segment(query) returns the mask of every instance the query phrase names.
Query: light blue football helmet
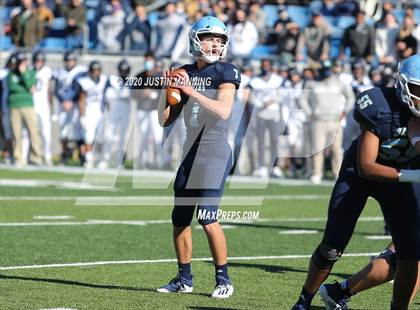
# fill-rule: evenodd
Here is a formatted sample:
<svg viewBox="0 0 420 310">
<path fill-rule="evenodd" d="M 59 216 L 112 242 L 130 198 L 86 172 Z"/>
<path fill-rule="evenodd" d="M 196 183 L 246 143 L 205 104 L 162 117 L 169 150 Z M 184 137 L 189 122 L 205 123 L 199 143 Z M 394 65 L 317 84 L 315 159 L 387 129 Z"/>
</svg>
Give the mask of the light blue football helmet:
<svg viewBox="0 0 420 310">
<path fill-rule="evenodd" d="M 204 59 L 208 63 L 213 63 L 217 61 L 221 58 L 224 58 L 227 54 L 227 48 L 230 39 L 230 35 L 225 25 L 222 21 L 215 17 L 209 16 L 205 16 L 196 21 L 191 27 L 189 34 L 189 53 L 195 57 Z M 210 54 L 204 52 L 201 46 L 199 36 L 202 34 L 216 34 L 221 35 L 224 39 L 224 44 L 221 45 L 221 50 L 219 55 L 212 55 L 211 51 Z"/>
<path fill-rule="evenodd" d="M 416 54 L 416 55 L 411 56 L 399 63 L 398 76 L 396 83 L 396 88 L 398 89 L 398 93 L 402 101 L 407 104 L 413 114 L 420 118 L 420 106 L 413 103 L 413 99 L 420 100 L 419 94 L 414 95 L 410 89 L 410 84 L 420 85 L 420 55 Z"/>
</svg>

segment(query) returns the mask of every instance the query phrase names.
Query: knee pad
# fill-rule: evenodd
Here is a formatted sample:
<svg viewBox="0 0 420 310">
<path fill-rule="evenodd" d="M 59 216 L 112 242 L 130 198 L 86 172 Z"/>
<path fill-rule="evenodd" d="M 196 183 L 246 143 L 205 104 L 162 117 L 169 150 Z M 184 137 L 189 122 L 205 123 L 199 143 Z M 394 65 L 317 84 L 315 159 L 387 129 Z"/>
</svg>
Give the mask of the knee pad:
<svg viewBox="0 0 420 310">
<path fill-rule="evenodd" d="M 189 226 L 191 225 L 194 209 L 192 209 L 192 212 L 190 207 L 184 206 L 186 207 L 175 207 L 172 212 L 172 223 L 174 227 L 182 227 Z"/>
<path fill-rule="evenodd" d="M 324 243 L 321 243 L 317 248 L 313 254 L 312 259 L 316 266 L 321 269 L 325 270 L 331 269 L 335 263 L 339 260 L 342 255 L 342 252 L 336 249 L 335 249 Z"/>
</svg>

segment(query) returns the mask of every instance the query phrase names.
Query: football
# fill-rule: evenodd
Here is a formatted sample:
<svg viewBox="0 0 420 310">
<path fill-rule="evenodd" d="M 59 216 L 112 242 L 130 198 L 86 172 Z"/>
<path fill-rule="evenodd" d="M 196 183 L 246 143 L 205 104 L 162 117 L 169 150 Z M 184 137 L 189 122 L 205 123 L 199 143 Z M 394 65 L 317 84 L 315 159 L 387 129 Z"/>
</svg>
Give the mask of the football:
<svg viewBox="0 0 420 310">
<path fill-rule="evenodd" d="M 167 103 L 170 105 L 174 105 L 178 104 L 181 100 L 181 93 L 179 89 L 175 87 L 171 86 L 177 81 L 172 81 L 172 76 L 178 72 L 181 71 L 187 72 L 183 69 L 177 69 L 172 72 L 170 78 L 170 84 L 167 88 L 166 93 L 167 99 Z"/>
</svg>

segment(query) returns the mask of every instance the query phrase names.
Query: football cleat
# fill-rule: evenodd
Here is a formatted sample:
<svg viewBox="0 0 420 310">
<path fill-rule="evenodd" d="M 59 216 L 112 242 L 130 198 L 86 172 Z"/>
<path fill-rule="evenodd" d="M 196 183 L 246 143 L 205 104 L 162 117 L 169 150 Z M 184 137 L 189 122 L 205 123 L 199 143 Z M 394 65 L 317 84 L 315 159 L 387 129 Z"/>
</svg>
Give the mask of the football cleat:
<svg viewBox="0 0 420 310">
<path fill-rule="evenodd" d="M 213 298 L 225 299 L 230 297 L 231 296 L 232 296 L 234 290 L 233 287 L 228 280 L 223 277 L 217 275 L 216 280 L 217 284 L 211 296 Z"/>
<path fill-rule="evenodd" d="M 321 298 L 325 305 L 327 310 L 347 310 L 348 308 L 347 302 L 349 301 L 349 297 L 347 293 L 342 289 L 340 284 L 341 283 L 337 282 L 333 284 L 325 284 L 320 287 L 319 291 Z"/>
<path fill-rule="evenodd" d="M 193 279 L 186 279 L 179 274 L 174 278 L 166 285 L 162 287 L 157 289 L 158 292 L 163 293 L 177 293 L 175 292 L 184 293 L 190 293 L 193 291 L 192 280 Z"/>
</svg>

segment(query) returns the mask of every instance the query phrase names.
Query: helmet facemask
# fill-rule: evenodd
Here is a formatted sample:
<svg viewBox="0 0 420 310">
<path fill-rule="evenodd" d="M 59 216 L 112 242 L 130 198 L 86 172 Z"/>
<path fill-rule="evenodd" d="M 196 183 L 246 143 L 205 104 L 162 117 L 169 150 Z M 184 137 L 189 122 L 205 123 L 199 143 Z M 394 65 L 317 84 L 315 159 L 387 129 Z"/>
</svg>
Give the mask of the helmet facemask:
<svg viewBox="0 0 420 310">
<path fill-rule="evenodd" d="M 401 100 L 406 103 L 411 111 L 415 116 L 420 117 L 420 82 L 409 81 L 404 74 L 399 74 L 397 79 L 396 86 L 400 93 Z M 416 99 L 417 103 L 413 101 Z"/>
<path fill-rule="evenodd" d="M 227 48 L 230 39 L 228 34 L 220 28 L 220 31 L 214 27 L 210 30 L 204 29 L 196 31 L 191 31 L 189 40 L 190 46 L 190 51 L 193 55 L 202 59 L 208 63 L 213 63 L 217 61 L 222 58 L 226 57 L 227 53 Z M 203 35 L 213 35 L 222 38 L 222 42 L 219 46 L 219 52 L 215 54 L 210 49 L 210 52 L 204 52 L 202 45 L 203 43 L 201 39 Z M 215 44 L 210 42 L 209 42 L 209 44 Z"/>
</svg>

